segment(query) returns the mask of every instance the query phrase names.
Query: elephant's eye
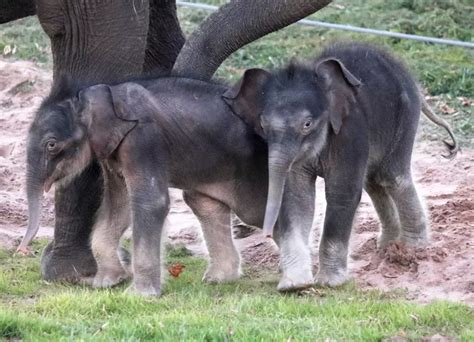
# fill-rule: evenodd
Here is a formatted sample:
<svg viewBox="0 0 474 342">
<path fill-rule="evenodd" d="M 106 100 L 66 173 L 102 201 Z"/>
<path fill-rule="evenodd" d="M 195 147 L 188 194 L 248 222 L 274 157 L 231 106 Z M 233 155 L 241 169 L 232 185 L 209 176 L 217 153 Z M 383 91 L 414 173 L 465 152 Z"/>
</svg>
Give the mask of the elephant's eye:
<svg viewBox="0 0 474 342">
<path fill-rule="evenodd" d="M 46 147 L 49 153 L 56 153 L 59 145 L 55 139 L 51 139 L 46 143 Z"/>
<path fill-rule="evenodd" d="M 309 118 L 305 120 L 302 127 L 302 133 L 305 134 L 309 133 L 309 132 L 313 125 L 313 120 L 310 118 Z"/>
</svg>

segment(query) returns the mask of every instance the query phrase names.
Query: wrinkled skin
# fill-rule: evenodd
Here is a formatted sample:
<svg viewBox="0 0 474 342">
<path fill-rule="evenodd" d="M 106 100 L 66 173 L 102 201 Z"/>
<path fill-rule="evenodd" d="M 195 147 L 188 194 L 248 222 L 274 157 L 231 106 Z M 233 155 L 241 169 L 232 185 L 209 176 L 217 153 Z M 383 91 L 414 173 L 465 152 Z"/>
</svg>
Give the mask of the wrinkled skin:
<svg viewBox="0 0 474 342">
<path fill-rule="evenodd" d="M 53 55 L 53 88 L 50 95 L 40 108 L 36 116 L 45 120 L 54 116 L 58 104 L 67 91 L 73 92 L 80 86 L 105 82 L 115 82 L 146 73 L 166 74 L 170 72 L 175 59 L 184 42 L 184 38 L 176 18 L 176 9 L 173 1 L 140 1 L 88 2 L 39 0 L 37 4 L 37 14 L 43 28 L 50 38 Z M 98 164 L 93 164 L 78 178 L 66 186 L 56 189 L 55 200 L 56 217 L 54 239 L 43 252 L 41 267 L 44 279 L 75 281 L 85 276 L 93 276 L 98 269 L 90 248 L 90 237 L 94 215 L 100 205 L 103 179 Z M 75 83 L 65 82 L 63 75 L 67 75 Z M 34 181 L 35 177 L 29 177 L 29 182 Z M 127 34 L 122 33 L 126 26 Z M 165 22 L 162 17 L 169 18 Z"/>
<path fill-rule="evenodd" d="M 68 98 L 60 102 L 58 110 L 47 120 L 35 120 L 29 133 L 28 154 L 28 170 L 35 170 L 33 181 L 28 183 L 29 207 L 39 207 L 42 192 L 54 184 L 60 188 L 66 186 L 98 159 L 105 178 L 102 202 L 95 221 L 91 241 L 92 250 L 99 269 L 91 283 L 95 287 L 108 287 L 116 285 L 128 277 L 130 271 L 124 268 L 117 256 L 120 238 L 130 223 L 133 228 L 134 255 L 132 259 L 133 281 L 129 291 L 145 295 L 161 295 L 161 239 L 163 223 L 169 210 L 168 186 L 184 189 L 184 199 L 199 219 L 210 254 L 210 262 L 203 279 L 209 282 L 226 282 L 236 280 L 240 275 L 240 257 L 233 243 L 230 216 L 232 209 L 247 225 L 262 226 L 267 192 L 267 155 L 265 143 L 249 129 L 241 119 L 235 116 L 221 97 L 227 88 L 221 86 L 188 79 L 163 78 L 153 81 L 145 81 L 140 85 L 136 83 L 126 83 L 114 86 L 98 85 L 82 90 L 77 97 Z M 30 212 L 31 222 L 36 222 L 40 211 Z"/>
<path fill-rule="evenodd" d="M 37 13 L 40 23 L 51 40 L 54 64 L 54 84 L 49 98 L 41 107 L 37 115 L 47 119 L 62 99 L 64 74 L 75 80 L 76 88 L 66 90 L 73 92 L 88 85 L 121 81 L 140 74 L 167 75 L 172 70 L 174 75 L 209 80 L 222 62 L 236 50 L 262 36 L 286 26 L 315 12 L 328 4 L 331 0 L 300 0 L 289 2 L 284 0 L 232 1 L 207 18 L 185 43 L 176 15 L 175 0 L 116 1 L 100 2 L 92 0 L 81 1 L 65 0 L 26 0 L 18 1 L 0 0 L 0 22 L 6 22 Z M 43 277 L 48 280 L 76 280 L 96 273 L 96 265 L 88 244 L 92 227 L 92 219 L 100 203 L 102 178 L 99 166 L 84 169 L 84 174 L 69 185 L 57 189 L 55 198 L 56 216 L 54 241 L 46 248 L 42 258 Z"/>
<path fill-rule="evenodd" d="M 336 286 L 348 281 L 347 264 L 348 245 L 354 215 L 364 188 L 370 195 L 382 224 L 379 247 L 383 248 L 388 242 L 398 239 L 409 245 L 420 246 L 427 243 L 428 235 L 426 218 L 412 179 L 410 164 L 413 145 L 421 108 L 420 94 L 416 84 L 404 67 L 388 54 L 368 45 L 355 43 L 337 45 L 326 50 L 316 61 L 305 64 L 294 64 L 282 70 L 271 73 L 261 69 L 249 69 L 239 83 L 223 95 L 234 112 L 243 118 L 251 128 L 268 142 L 269 188 L 264 227 L 265 235 L 271 236 L 275 225 L 275 236 L 281 250 L 283 272 L 289 276 L 286 282 L 279 282 L 280 289 L 302 287 L 312 282 L 309 236 L 314 210 L 314 183 L 317 176 L 324 177 L 327 206 L 319 253 L 319 269 L 315 279 L 321 285 Z"/>
</svg>

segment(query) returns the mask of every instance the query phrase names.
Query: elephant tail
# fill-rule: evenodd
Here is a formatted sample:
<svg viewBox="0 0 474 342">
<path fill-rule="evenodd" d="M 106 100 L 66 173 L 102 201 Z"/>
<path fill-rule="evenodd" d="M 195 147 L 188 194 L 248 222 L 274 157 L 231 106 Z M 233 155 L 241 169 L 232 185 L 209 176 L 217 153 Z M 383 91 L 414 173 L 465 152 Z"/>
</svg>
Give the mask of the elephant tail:
<svg viewBox="0 0 474 342">
<path fill-rule="evenodd" d="M 453 159 L 456 155 L 460 148 L 455 136 L 449 123 L 435 113 L 422 95 L 420 95 L 421 101 L 421 105 L 422 105 L 421 109 L 424 115 L 431 121 L 437 125 L 444 128 L 448 133 L 451 138 L 452 143 L 445 140 L 442 140 L 448 148 L 448 154 L 442 156 L 449 159 Z"/>
</svg>

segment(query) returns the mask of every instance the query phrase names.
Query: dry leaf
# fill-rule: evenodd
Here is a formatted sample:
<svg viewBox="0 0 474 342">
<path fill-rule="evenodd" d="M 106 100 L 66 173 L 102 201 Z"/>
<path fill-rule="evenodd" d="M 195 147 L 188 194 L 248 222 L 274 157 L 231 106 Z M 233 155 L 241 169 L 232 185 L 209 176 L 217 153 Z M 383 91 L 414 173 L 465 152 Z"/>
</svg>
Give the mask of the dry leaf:
<svg viewBox="0 0 474 342">
<path fill-rule="evenodd" d="M 168 271 L 173 277 L 177 278 L 183 271 L 185 267 L 186 266 L 180 263 L 176 263 L 168 267 Z"/>
<path fill-rule="evenodd" d="M 474 103 L 474 101 L 472 99 L 465 97 L 460 97 L 456 98 L 462 103 L 460 104 L 464 107 L 467 107 L 473 105 Z"/>
<path fill-rule="evenodd" d="M 6 44 L 3 50 L 3 55 L 7 56 L 8 55 L 12 52 L 12 50 L 11 46 L 7 44 L 7 46 Z"/>
<path fill-rule="evenodd" d="M 445 114 L 454 114 L 456 111 L 457 113 L 456 109 L 453 108 L 448 106 L 447 104 L 444 104 L 440 106 L 440 110 Z"/>
</svg>

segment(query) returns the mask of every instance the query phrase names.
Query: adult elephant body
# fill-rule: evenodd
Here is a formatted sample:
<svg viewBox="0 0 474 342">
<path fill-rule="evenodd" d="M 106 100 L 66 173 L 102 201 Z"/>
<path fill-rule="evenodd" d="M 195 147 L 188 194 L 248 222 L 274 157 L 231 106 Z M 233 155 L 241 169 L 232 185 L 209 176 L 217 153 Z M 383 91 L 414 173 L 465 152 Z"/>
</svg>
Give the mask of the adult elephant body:
<svg viewBox="0 0 474 342">
<path fill-rule="evenodd" d="M 50 38 L 53 55 L 53 85 L 51 94 L 38 111 L 37 116 L 49 117 L 57 105 L 71 89 L 64 89 L 65 84 L 75 84 L 78 89 L 89 85 L 122 81 L 141 74 L 166 75 L 173 69 L 173 74 L 204 80 L 210 79 L 221 63 L 232 53 L 244 45 L 266 34 L 286 26 L 313 13 L 328 4 L 331 0 L 299 0 L 291 2 L 284 0 L 249 0 L 231 1 L 207 18 L 185 43 L 176 14 L 176 0 L 87 0 L 83 1 L 67 0 L 21 0 L 22 6 L 18 6 L 19 1 L 0 0 L 0 24 L 36 13 L 43 28 Z M 96 273 L 96 265 L 89 247 L 89 241 L 93 217 L 100 203 L 102 181 L 98 166 L 93 164 L 76 180 L 56 193 L 55 200 L 56 217 L 54 241 L 46 247 L 42 260 L 42 270 L 44 278 L 50 280 L 74 280 Z M 61 82 L 68 77 L 74 82 Z"/>
</svg>

